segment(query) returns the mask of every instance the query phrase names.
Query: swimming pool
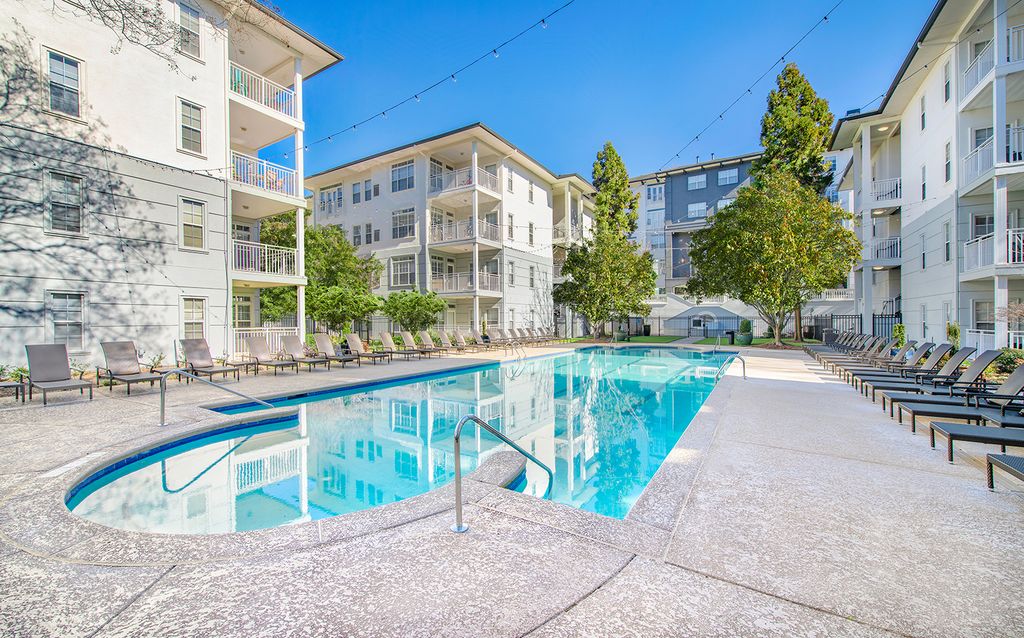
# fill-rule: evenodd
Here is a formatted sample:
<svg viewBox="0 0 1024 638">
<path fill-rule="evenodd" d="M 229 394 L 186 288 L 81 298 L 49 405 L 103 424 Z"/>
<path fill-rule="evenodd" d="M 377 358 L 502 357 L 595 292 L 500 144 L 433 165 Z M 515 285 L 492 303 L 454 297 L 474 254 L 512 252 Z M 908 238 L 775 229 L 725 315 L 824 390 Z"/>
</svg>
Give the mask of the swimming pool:
<svg viewBox="0 0 1024 638">
<path fill-rule="evenodd" d="M 422 494 L 451 480 L 454 474 L 453 433 L 459 419 L 475 413 L 535 455 L 554 471 L 551 499 L 610 517 L 624 518 L 715 385 L 715 374 L 730 354 L 661 347 L 592 347 L 565 353 L 274 400 L 276 406 L 298 405 L 298 416 L 269 419 L 168 444 L 91 475 L 68 494 L 67 506 L 77 515 L 110 527 L 164 533 L 219 533 L 268 528 L 348 513 Z M 478 428 L 467 426 L 462 435 L 462 470 L 467 473 L 504 444 Z M 541 496 L 548 488 L 546 472 L 530 463 L 517 488 Z M 230 413 L 251 411 L 259 406 L 240 405 L 221 410 Z"/>
</svg>

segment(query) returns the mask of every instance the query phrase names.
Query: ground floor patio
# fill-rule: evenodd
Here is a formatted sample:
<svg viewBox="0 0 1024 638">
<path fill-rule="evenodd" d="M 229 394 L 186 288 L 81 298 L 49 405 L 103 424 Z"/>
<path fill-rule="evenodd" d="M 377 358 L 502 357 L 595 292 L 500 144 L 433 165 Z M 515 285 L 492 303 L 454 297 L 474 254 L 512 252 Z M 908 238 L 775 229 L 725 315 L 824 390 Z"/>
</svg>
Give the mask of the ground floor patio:
<svg viewBox="0 0 1024 638">
<path fill-rule="evenodd" d="M 464 497 L 469 533 L 452 534 L 452 492 L 445 488 L 378 509 L 271 530 L 205 537 L 157 536 L 113 530 L 77 519 L 62 507 L 67 484 L 90 464 L 232 419 L 199 406 L 225 398 L 213 388 L 170 384 L 167 427 L 158 426 L 158 396 L 140 385 L 128 399 L 122 388 L 98 390 L 92 403 L 68 393 L 45 408 L 0 398 L 0 636 L 273 636 L 296 635 L 395 636 L 1019 636 L 1024 625 L 1024 599 L 1019 594 L 1024 571 L 1024 485 L 1006 478 L 990 493 L 980 464 L 984 449 L 963 445 L 954 465 L 921 434 L 915 436 L 799 351 L 746 350 L 747 380 L 736 363 L 718 385 L 625 520 L 609 519 L 498 487 L 523 466 L 514 453 L 502 454 L 469 477 Z M 464 365 L 504 356 L 495 352 L 311 373 L 251 376 L 230 387 L 246 392 L 275 394 Z M 565 345 L 529 349 L 534 355 L 574 347 Z"/>
</svg>

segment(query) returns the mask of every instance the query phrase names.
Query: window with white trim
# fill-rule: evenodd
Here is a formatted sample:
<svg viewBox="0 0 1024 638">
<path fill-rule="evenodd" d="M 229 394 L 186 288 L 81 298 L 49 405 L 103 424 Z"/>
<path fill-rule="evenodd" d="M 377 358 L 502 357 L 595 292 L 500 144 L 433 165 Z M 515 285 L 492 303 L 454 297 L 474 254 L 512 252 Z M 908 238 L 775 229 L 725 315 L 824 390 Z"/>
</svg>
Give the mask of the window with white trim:
<svg viewBox="0 0 1024 638">
<path fill-rule="evenodd" d="M 393 211 L 392 216 L 392 239 L 399 239 L 409 237 L 415 237 L 415 208 L 407 208 L 405 209 Z"/>
<path fill-rule="evenodd" d="M 404 286 L 410 286 L 415 285 L 416 281 L 415 274 L 415 256 L 408 256 L 404 257 L 394 257 L 391 261 L 391 287 Z"/>
<path fill-rule="evenodd" d="M 47 51 L 48 86 L 49 94 L 49 110 L 76 118 L 81 116 L 81 61 L 54 51 Z"/>
<path fill-rule="evenodd" d="M 353 225 L 352 236 L 352 242 L 353 246 L 360 246 L 362 243 L 362 225 Z"/>
<path fill-rule="evenodd" d="M 529 284 L 530 288 L 535 288 L 535 266 L 530 265 L 529 270 Z"/>
<path fill-rule="evenodd" d="M 365 226 L 365 239 L 364 243 L 367 245 L 371 244 L 373 240 L 373 234 L 372 223 L 366 223 Z"/>
<path fill-rule="evenodd" d="M 974 302 L 973 315 L 974 329 L 981 330 L 994 330 L 995 326 L 994 317 L 995 319 L 995 309 L 993 301 L 984 301 L 976 300 Z"/>
<path fill-rule="evenodd" d="M 738 168 L 719 170 L 717 177 L 719 186 L 734 184 L 738 183 Z"/>
<path fill-rule="evenodd" d="M 689 204 L 687 210 L 687 218 L 702 218 L 707 216 L 707 202 L 695 202 Z"/>
<path fill-rule="evenodd" d="M 398 192 L 414 188 L 414 160 L 409 160 L 392 165 L 391 170 L 391 192 Z"/>
<path fill-rule="evenodd" d="M 47 309 L 52 343 L 65 344 L 70 352 L 76 352 L 84 350 L 84 316 L 85 294 L 80 292 L 51 292 L 48 296 L 48 305 Z"/>
<path fill-rule="evenodd" d="M 528 202 L 533 204 L 534 200 L 534 185 L 532 181 L 528 181 Z"/>
<path fill-rule="evenodd" d="M 180 52 L 195 58 L 201 58 L 200 30 L 201 26 L 200 15 L 199 11 L 195 8 L 184 2 L 178 2 L 179 12 L 179 31 L 178 48 Z"/>
<path fill-rule="evenodd" d="M 319 195 L 319 209 L 321 213 L 329 215 L 339 213 L 343 210 L 344 190 L 344 186 L 340 184 L 332 187 L 320 190 Z"/>
<path fill-rule="evenodd" d="M 717 210 L 720 211 L 734 202 L 736 198 L 724 198 L 719 200 L 717 206 Z"/>
<path fill-rule="evenodd" d="M 646 199 L 649 201 L 659 201 L 664 199 L 664 184 L 657 184 L 655 185 L 646 186 Z"/>
<path fill-rule="evenodd" d="M 926 166 L 922 164 L 921 169 L 921 201 L 925 200 L 927 196 L 927 177 Z"/>
<path fill-rule="evenodd" d="M 512 260 L 508 262 L 507 270 L 508 286 L 515 286 L 515 264 Z"/>
<path fill-rule="evenodd" d="M 507 216 L 507 236 L 509 240 L 514 240 L 514 216 L 511 212 Z"/>
<path fill-rule="evenodd" d="M 925 130 L 926 126 L 926 98 L 923 94 L 919 99 L 920 117 L 920 130 Z"/>
<path fill-rule="evenodd" d="M 687 190 L 694 190 L 706 188 L 707 174 L 700 174 L 698 175 L 692 175 L 687 177 Z"/>
<path fill-rule="evenodd" d="M 943 226 L 944 242 L 944 259 L 947 263 L 951 261 L 951 227 L 950 222 L 945 222 Z"/>
<path fill-rule="evenodd" d="M 514 173 L 510 168 L 506 168 L 507 182 L 507 192 L 514 192 Z"/>
<path fill-rule="evenodd" d="M 944 102 L 948 103 L 951 97 L 951 61 L 947 60 L 943 67 L 943 90 Z"/>
<path fill-rule="evenodd" d="M 84 233 L 83 216 L 83 200 L 82 181 L 80 177 L 56 172 L 49 172 L 49 195 L 48 199 L 49 209 L 48 229 L 53 231 L 80 234 Z"/>
<path fill-rule="evenodd" d="M 530 246 L 534 246 L 535 226 L 533 222 L 528 223 L 528 243 Z"/>
<path fill-rule="evenodd" d="M 183 337 L 187 339 L 194 339 L 205 338 L 205 299 L 201 298 L 193 298 L 187 297 L 182 299 L 183 333 Z"/>
<path fill-rule="evenodd" d="M 363 184 L 363 201 L 368 202 L 372 200 L 372 185 L 373 187 L 372 180 L 365 180 Z"/>
<path fill-rule="evenodd" d="M 181 245 L 186 248 L 200 249 L 205 248 L 204 232 L 205 222 L 205 206 L 203 202 L 186 198 L 181 198 L 179 203 L 181 224 Z"/>
<path fill-rule="evenodd" d="M 179 149 L 200 154 L 204 151 L 203 142 L 203 107 L 183 99 L 179 99 L 179 126 L 180 130 L 179 141 Z"/>
<path fill-rule="evenodd" d="M 944 149 L 944 177 L 947 184 L 951 179 L 952 174 L 951 151 L 951 142 L 946 142 Z"/>
</svg>

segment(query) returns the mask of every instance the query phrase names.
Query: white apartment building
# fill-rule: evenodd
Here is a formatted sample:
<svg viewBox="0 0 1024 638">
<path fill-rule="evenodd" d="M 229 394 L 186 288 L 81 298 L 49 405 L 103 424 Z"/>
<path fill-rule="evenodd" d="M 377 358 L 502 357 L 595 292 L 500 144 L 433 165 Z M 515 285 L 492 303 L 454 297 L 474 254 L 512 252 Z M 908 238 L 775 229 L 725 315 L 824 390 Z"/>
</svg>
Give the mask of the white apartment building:
<svg viewBox="0 0 1024 638">
<path fill-rule="evenodd" d="M 946 323 L 956 321 L 962 326 L 962 344 L 980 348 L 1024 346 L 1024 326 L 1007 321 L 1006 306 L 1024 298 L 1024 112 L 1024 7 L 997 0 L 977 3 L 938 2 L 876 111 L 850 114 L 837 123 L 832 142 L 833 148 L 852 148 L 855 162 L 840 187 L 852 191 L 865 247 L 863 266 L 857 277 L 858 303 L 865 317 L 884 308 L 890 299 L 899 299 L 908 339 L 945 341 Z"/>
<path fill-rule="evenodd" d="M 259 220 L 304 208 L 303 163 L 303 80 L 342 60 L 340 55 L 260 3 L 190 0 L 158 2 L 177 29 L 176 42 L 167 49 L 178 68 L 146 47 L 119 42 L 111 30 L 94 20 L 76 3 L 59 0 L 53 3 L 6 3 L 0 6 L 0 34 L 6 47 L 24 56 L 24 68 L 37 84 L 7 103 L 0 117 L 0 181 L 0 233 L 6 254 L 0 265 L 0 362 L 23 362 L 25 343 L 65 342 L 74 358 L 101 361 L 99 341 L 132 338 L 145 353 L 172 355 L 176 338 L 207 337 L 214 354 L 235 352 L 242 337 L 259 327 L 258 289 L 273 286 L 296 286 L 301 306 L 304 278 L 301 223 L 296 246 L 267 246 L 259 243 Z M 259 149 L 286 139 L 296 142 L 289 167 L 258 159 Z"/>
<path fill-rule="evenodd" d="M 555 328 L 556 316 L 564 323 L 567 311 L 553 307 L 552 287 L 559 275 L 556 259 L 569 244 L 586 236 L 592 227 L 591 185 L 578 175 L 556 175 L 483 124 L 477 123 L 363 158 L 307 177 L 306 184 L 312 191 L 313 223 L 339 225 L 363 254 L 373 254 L 386 266 L 375 292 L 382 295 L 401 290 L 435 291 L 448 301 L 448 310 L 438 323 L 446 328 L 479 326 Z"/>
</svg>

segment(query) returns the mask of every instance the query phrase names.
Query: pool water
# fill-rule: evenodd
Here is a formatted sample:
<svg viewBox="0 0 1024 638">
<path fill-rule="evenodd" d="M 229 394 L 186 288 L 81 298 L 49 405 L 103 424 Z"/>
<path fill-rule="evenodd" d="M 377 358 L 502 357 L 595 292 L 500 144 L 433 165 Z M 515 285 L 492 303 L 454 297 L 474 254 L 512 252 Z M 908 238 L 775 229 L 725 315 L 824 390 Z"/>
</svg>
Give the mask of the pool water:
<svg viewBox="0 0 1024 638">
<path fill-rule="evenodd" d="M 151 451 L 87 478 L 69 495 L 68 506 L 76 515 L 112 527 L 163 533 L 217 533 L 261 529 L 339 515 L 405 499 L 448 483 L 454 477 L 453 432 L 459 419 L 475 413 L 545 462 L 555 472 L 550 499 L 611 517 L 624 518 L 715 385 L 715 374 L 730 355 L 666 347 L 591 348 L 567 353 L 273 401 L 276 406 L 298 405 L 300 415 L 194 437 Z M 462 470 L 467 473 L 504 444 L 468 423 L 462 434 Z M 517 488 L 542 497 L 548 489 L 546 472 L 528 462 L 524 479 Z M 223 411 L 238 413 L 258 408 L 244 405 Z"/>
</svg>

